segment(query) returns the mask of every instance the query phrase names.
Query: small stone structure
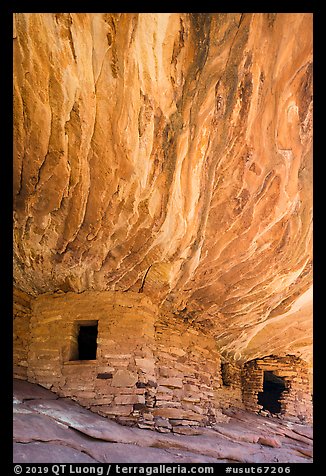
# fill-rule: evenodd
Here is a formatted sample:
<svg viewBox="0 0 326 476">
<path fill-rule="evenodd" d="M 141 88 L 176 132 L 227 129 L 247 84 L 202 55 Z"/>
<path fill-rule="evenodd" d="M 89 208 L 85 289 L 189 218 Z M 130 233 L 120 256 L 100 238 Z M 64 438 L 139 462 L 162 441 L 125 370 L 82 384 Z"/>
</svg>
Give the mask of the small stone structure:
<svg viewBox="0 0 326 476">
<path fill-rule="evenodd" d="M 231 407 L 245 408 L 254 411 L 259 411 L 258 394 L 263 391 L 264 371 L 271 371 L 286 381 L 286 389 L 282 395 L 282 414 L 296 416 L 306 421 L 311 421 L 311 403 L 305 363 L 292 356 L 281 358 L 270 357 L 249 362 L 242 366 L 226 361 L 219 353 L 214 338 L 197 329 L 181 317 L 164 314 L 142 293 L 107 292 L 61 293 L 44 294 L 32 299 L 20 292 L 15 290 L 14 303 L 14 377 L 38 383 L 62 396 L 71 398 L 100 415 L 107 416 L 127 425 L 137 425 L 143 428 L 155 428 L 162 432 L 173 430 L 182 433 L 187 433 L 187 427 L 213 424 L 228 419 L 221 410 Z M 81 352 L 82 341 L 86 342 L 93 339 L 91 354 Z"/>
<path fill-rule="evenodd" d="M 267 373 L 274 375 L 276 380 L 283 380 L 284 384 L 284 389 L 281 393 L 279 400 L 280 408 L 280 413 L 289 417 L 297 418 L 304 422 L 312 422 L 312 408 L 311 395 L 309 387 L 308 372 L 306 363 L 300 359 L 294 356 L 276 357 L 278 356 L 269 356 L 264 358 L 250 361 L 244 365 L 242 376 L 243 400 L 246 409 L 252 411 L 258 411 L 263 409 L 263 405 L 259 404 L 259 394 L 264 392 L 264 374 Z"/>
<path fill-rule="evenodd" d="M 126 424 L 137 424 L 145 428 L 158 428 L 162 431 L 168 431 L 174 426 L 205 425 L 226 419 L 217 403 L 217 390 L 221 387 L 220 358 L 214 339 L 201 333 L 180 319 L 160 313 L 155 305 L 144 295 L 139 293 L 107 292 L 86 292 L 81 294 L 71 293 L 42 294 L 33 300 L 33 308 L 29 324 L 29 334 L 19 340 L 28 342 L 27 371 L 26 376 L 29 381 L 41 384 L 62 396 L 70 397 L 93 411 Z M 78 360 L 78 329 L 82 326 L 91 326 L 97 324 L 97 345 L 96 358 L 89 360 Z M 19 356 L 16 351 L 15 369 L 20 368 Z M 25 378 L 15 370 L 15 377 Z"/>
</svg>

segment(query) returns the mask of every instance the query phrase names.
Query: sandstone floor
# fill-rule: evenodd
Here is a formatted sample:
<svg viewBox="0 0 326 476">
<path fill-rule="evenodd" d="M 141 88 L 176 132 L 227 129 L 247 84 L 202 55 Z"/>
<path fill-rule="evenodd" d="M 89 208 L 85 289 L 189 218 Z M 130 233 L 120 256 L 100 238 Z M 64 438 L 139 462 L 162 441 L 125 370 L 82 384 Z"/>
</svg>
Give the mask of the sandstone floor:
<svg viewBox="0 0 326 476">
<path fill-rule="evenodd" d="M 37 385 L 14 379 L 13 405 L 14 437 L 14 463 L 45 463 L 212 463 L 226 462 L 241 463 L 312 463 L 312 427 L 276 418 L 265 417 L 235 409 L 228 409 L 229 421 L 210 428 L 185 427 L 184 432 L 189 434 L 166 433 L 124 426 L 93 413 L 68 399 L 59 397 L 53 393 Z"/>
</svg>

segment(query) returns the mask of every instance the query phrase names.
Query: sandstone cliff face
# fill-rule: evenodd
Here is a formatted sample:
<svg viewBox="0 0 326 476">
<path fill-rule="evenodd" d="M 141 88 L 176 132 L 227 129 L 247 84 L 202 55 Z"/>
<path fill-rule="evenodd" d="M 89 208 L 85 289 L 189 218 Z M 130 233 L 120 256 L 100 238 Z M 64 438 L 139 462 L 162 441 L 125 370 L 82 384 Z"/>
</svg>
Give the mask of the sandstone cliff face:
<svg viewBox="0 0 326 476">
<path fill-rule="evenodd" d="M 294 353 L 309 361 L 311 356 L 312 208 L 312 16 L 308 14 L 88 14 L 14 14 L 14 274 L 16 287 L 32 295 L 58 290 L 79 292 L 94 290 L 143 292 L 166 311 L 210 329 L 222 349 L 241 359 L 276 353 Z"/>
</svg>

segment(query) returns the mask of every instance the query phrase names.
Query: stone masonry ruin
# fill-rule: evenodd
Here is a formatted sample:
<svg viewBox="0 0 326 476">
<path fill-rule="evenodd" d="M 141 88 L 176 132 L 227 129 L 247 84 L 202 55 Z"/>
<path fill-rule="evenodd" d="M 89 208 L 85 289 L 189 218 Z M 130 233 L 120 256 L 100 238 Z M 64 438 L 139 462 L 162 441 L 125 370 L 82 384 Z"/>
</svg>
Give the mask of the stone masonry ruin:
<svg viewBox="0 0 326 476">
<path fill-rule="evenodd" d="M 258 359 L 247 362 L 244 366 L 243 371 L 243 401 L 246 409 L 253 411 L 267 410 L 271 413 L 276 414 L 281 414 L 291 418 L 297 418 L 301 421 L 309 423 L 312 419 L 311 394 L 309 387 L 308 372 L 307 365 L 297 357 L 291 356 L 281 357 L 270 356 Z"/>
<path fill-rule="evenodd" d="M 269 372 L 273 374 L 275 379 L 284 379 L 284 390 L 280 398 L 280 413 L 286 416 L 298 418 L 302 421 L 311 421 L 311 404 L 306 365 L 293 355 L 282 358 L 269 357 L 253 360 L 242 365 L 226 361 L 218 351 L 215 340 L 211 336 L 203 334 L 183 320 L 178 320 L 160 312 L 147 296 L 137 293 L 87 292 L 79 294 L 73 293 L 58 293 L 41 295 L 31 301 L 24 293 L 15 291 L 14 346 L 14 377 L 37 383 L 65 397 L 69 397 L 95 412 L 124 424 L 167 431 L 173 427 L 182 432 L 182 426 L 205 426 L 226 420 L 222 410 L 232 406 L 256 412 L 263 408 L 264 376 Z"/>
<path fill-rule="evenodd" d="M 313 264 L 313 173 L 313 15 L 309 13 L 27 13 L 13 13 L 13 190 L 14 378 L 38 384 L 92 411 L 91 418 L 104 417 L 131 426 L 187 435 L 227 424 L 237 412 L 263 424 L 270 418 L 310 425 L 312 420 Z"/>
</svg>

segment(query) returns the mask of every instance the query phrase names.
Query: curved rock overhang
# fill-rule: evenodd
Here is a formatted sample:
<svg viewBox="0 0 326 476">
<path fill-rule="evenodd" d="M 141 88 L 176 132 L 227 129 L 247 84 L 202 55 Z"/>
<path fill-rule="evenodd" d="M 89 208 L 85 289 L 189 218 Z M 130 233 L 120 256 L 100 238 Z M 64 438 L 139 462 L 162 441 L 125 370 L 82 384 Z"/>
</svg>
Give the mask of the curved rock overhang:
<svg viewBox="0 0 326 476">
<path fill-rule="evenodd" d="M 142 14 L 20 13 L 14 15 L 14 270 L 15 286 L 33 296 L 47 292 L 120 291 L 143 292 L 165 311 L 187 319 L 215 335 L 222 352 L 243 360 L 269 354 L 295 354 L 311 362 L 312 327 L 312 15 L 299 13 L 279 14 Z"/>
</svg>

